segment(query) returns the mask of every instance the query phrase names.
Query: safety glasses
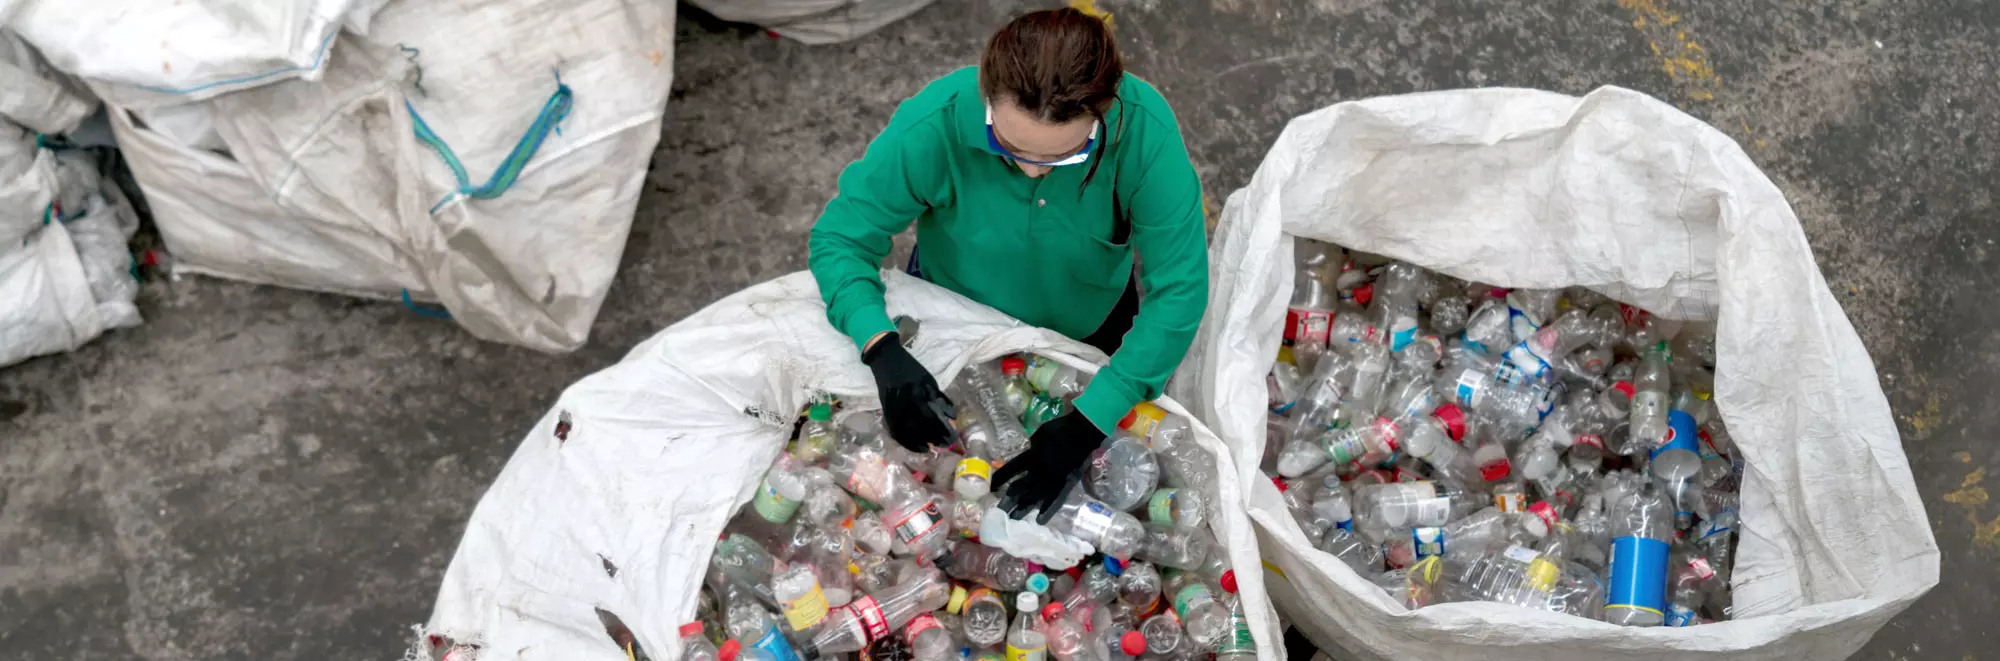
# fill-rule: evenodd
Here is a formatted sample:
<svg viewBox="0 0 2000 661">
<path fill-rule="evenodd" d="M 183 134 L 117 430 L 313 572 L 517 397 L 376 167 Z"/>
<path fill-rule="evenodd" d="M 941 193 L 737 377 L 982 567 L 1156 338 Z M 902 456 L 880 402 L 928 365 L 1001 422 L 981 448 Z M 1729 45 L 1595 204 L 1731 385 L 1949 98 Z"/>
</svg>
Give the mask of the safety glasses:
<svg viewBox="0 0 2000 661">
<path fill-rule="evenodd" d="M 1012 152 L 1001 143 L 994 129 L 992 111 L 990 105 L 986 109 L 986 126 L 991 149 L 1019 163 L 1049 167 L 1074 165 L 1087 162 L 1098 143 L 1100 124 L 1094 121 L 1088 140 L 1078 152 L 1060 159 L 1049 161 L 1043 161 L 1026 158 Z"/>
</svg>

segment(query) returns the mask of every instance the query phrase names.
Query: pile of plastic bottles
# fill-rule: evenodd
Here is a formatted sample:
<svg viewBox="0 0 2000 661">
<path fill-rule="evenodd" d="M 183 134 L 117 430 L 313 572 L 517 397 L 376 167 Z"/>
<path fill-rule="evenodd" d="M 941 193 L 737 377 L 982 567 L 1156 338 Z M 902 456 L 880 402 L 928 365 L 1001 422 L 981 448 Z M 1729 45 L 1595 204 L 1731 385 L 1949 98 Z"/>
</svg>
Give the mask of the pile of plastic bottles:
<svg viewBox="0 0 2000 661">
<path fill-rule="evenodd" d="M 1013 356 L 973 366 L 947 391 L 958 405 L 957 442 L 926 454 L 912 453 L 887 437 L 877 411 L 841 410 L 829 398 L 807 409 L 787 450 L 776 459 L 750 503 L 731 521 L 713 553 L 695 621 L 681 628 L 687 661 L 799 661 L 848 657 L 942 661 L 966 659 L 1117 661 L 1135 658 L 1254 660 L 1255 650 L 1226 555 L 1206 528 L 1215 494 L 1215 461 L 1195 447 L 1187 422 L 1145 402 L 1136 407 L 1092 459 L 1082 485 L 1074 489 L 1046 528 L 1097 551 L 1073 568 L 1051 569 L 979 543 L 986 517 L 1001 517 L 989 481 L 994 469 L 1027 449 L 1029 435 L 1043 422 L 1067 411 L 1088 376 L 1047 358 Z"/>
<path fill-rule="evenodd" d="M 1383 260 L 1322 243 L 1299 240 L 1295 292 L 1286 318 L 1283 346 L 1268 378 L 1270 410 L 1264 470 L 1276 481 L 1294 518 L 1315 547 L 1334 555 L 1413 609 L 1444 602 L 1489 601 L 1565 613 L 1630 626 L 1683 626 L 1728 619 L 1741 463 L 1710 398 L 1715 351 L 1712 331 L 1662 320 L 1586 289 L 1508 290 L 1446 277 L 1406 263 Z"/>
</svg>

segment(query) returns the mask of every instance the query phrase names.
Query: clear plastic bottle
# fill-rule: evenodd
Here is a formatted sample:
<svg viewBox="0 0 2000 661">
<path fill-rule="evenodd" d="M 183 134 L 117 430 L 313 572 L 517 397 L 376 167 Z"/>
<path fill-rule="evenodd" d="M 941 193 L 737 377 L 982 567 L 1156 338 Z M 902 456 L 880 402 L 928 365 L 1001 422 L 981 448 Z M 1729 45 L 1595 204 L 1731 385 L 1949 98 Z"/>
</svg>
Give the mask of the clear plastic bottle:
<svg viewBox="0 0 2000 661">
<path fill-rule="evenodd" d="M 1012 459 L 1027 450 L 1029 440 L 1027 430 L 1021 425 L 1021 413 L 1008 408 L 1003 377 L 996 365 L 987 363 L 967 367 L 969 379 L 966 388 L 982 414 L 982 419 L 988 426 L 986 456 L 1003 462 Z"/>
<path fill-rule="evenodd" d="M 1060 661 L 1073 661 L 1093 658 L 1095 640 L 1089 631 L 1087 625 L 1070 614 L 1061 603 L 1050 603 L 1042 608 L 1042 632 L 1045 636 L 1050 654 Z"/>
<path fill-rule="evenodd" d="M 1027 362 L 1019 356 L 1008 356 L 1000 359 L 999 364 L 1001 374 L 1002 394 L 1008 408 L 1017 416 L 1026 411 L 1027 405 L 1038 392 L 1029 382 L 1026 377 Z"/>
<path fill-rule="evenodd" d="M 1219 642 L 1216 652 L 1216 661 L 1254 661 L 1257 657 L 1257 648 L 1253 632 L 1241 598 L 1228 586 L 1223 586 L 1230 595 L 1227 599 L 1229 611 L 1227 633 Z"/>
<path fill-rule="evenodd" d="M 1064 399 L 1081 392 L 1089 377 L 1079 370 L 1044 356 L 1034 356 L 1029 362 L 1026 376 L 1030 384 L 1043 393 L 1058 399 Z"/>
<path fill-rule="evenodd" d="M 1630 431 L 1628 447 L 1618 449 L 1620 454 L 1634 454 L 1655 449 L 1665 443 L 1671 428 L 1668 421 L 1668 402 L 1670 382 L 1671 355 L 1666 341 L 1661 340 L 1643 353 L 1633 384 L 1635 389 L 1630 408 Z"/>
<path fill-rule="evenodd" d="M 1463 436 L 1465 427 L 1462 415 L 1456 405 L 1448 405 L 1438 409 L 1434 414 L 1406 423 L 1400 449 L 1409 455 L 1422 460 L 1431 467 L 1432 474 L 1439 479 L 1460 484 L 1474 484 L 1481 480 L 1470 454 L 1454 440 Z"/>
<path fill-rule="evenodd" d="M 960 542 L 952 549 L 949 562 L 943 563 L 948 574 L 954 578 L 1005 591 L 1014 592 L 1025 589 L 1030 575 L 1038 573 L 1042 570 L 1040 565 L 1024 559 L 1012 556 L 998 549 L 970 542 Z"/>
<path fill-rule="evenodd" d="M 857 599 L 831 613 L 819 632 L 812 639 L 811 647 L 820 657 L 856 652 L 902 628 L 919 615 L 942 608 L 949 600 L 951 587 L 941 572 L 931 569 L 921 571 L 911 580 Z"/>
<path fill-rule="evenodd" d="M 1100 553 L 1122 559 L 1131 557 L 1143 543 L 1145 534 L 1142 524 L 1130 514 L 1115 509 L 1086 495 L 1081 489 L 1071 489 L 1067 498 L 1048 525 L 1050 529 L 1090 544 Z"/>
<path fill-rule="evenodd" d="M 1152 450 L 1145 442 L 1123 432 L 1113 435 L 1109 443 L 1095 453 L 1086 467 L 1085 484 L 1091 494 L 1113 508 L 1123 511 L 1130 511 L 1144 503 L 1157 486 L 1160 468 Z"/>
<path fill-rule="evenodd" d="M 1177 488 L 1166 488 L 1153 491 L 1146 501 L 1146 509 L 1147 521 L 1154 524 L 1167 525 L 1186 529 L 1199 528 L 1207 521 L 1207 500 L 1200 491 Z"/>
<path fill-rule="evenodd" d="M 1331 462 L 1337 467 L 1369 457 L 1385 457 L 1396 452 L 1399 431 L 1393 421 L 1379 417 L 1366 424 L 1358 424 L 1340 429 L 1330 430 L 1311 438 L 1296 437 L 1290 440 L 1280 456 L 1278 464 L 1279 474 L 1288 478 L 1299 477 Z"/>
<path fill-rule="evenodd" d="M 1036 593 L 1024 592 L 1016 595 L 1016 616 L 1008 631 L 1006 639 L 1006 661 L 1045 661 L 1048 644 L 1047 636 L 1041 632 L 1041 627 L 1037 621 L 1039 606 Z"/>
<path fill-rule="evenodd" d="M 1586 344 L 1609 339 L 1609 329 L 1603 321 L 1592 317 L 1581 309 L 1572 309 L 1551 323 L 1536 330 L 1532 336 L 1516 345 L 1506 353 L 1505 358 L 1526 379 L 1540 379 L 1550 376 L 1550 372 L 1559 360 Z"/>
<path fill-rule="evenodd" d="M 828 601 L 821 588 L 818 571 L 814 563 L 793 563 L 773 577 L 773 592 L 780 605 L 782 614 L 792 630 L 802 632 L 812 631 L 826 618 L 829 606 Z"/>
<path fill-rule="evenodd" d="M 1467 317 L 1460 337 L 1462 344 L 1470 351 L 1483 355 L 1497 355 L 1518 341 L 1514 338 L 1507 305 L 1500 300 L 1488 298 L 1480 302 Z"/>
<path fill-rule="evenodd" d="M 1354 380 L 1347 393 L 1348 403 L 1357 417 L 1364 418 L 1376 415 L 1380 410 L 1387 383 L 1390 366 L 1392 361 L 1388 345 L 1377 342 L 1363 342 L 1350 345 L 1350 352 L 1354 360 L 1355 370 Z"/>
<path fill-rule="evenodd" d="M 1610 575 L 1604 621 L 1623 626 L 1659 626 L 1664 620 L 1667 558 L 1673 530 L 1672 509 L 1661 490 L 1651 482 L 1646 482 L 1638 492 L 1617 502 L 1610 517 L 1612 544 Z"/>
<path fill-rule="evenodd" d="M 894 534 L 895 540 L 907 548 L 912 556 L 923 562 L 928 562 L 941 556 L 948 550 L 947 523 L 942 504 L 937 496 L 919 485 L 907 491 L 898 490 L 886 494 L 881 515 L 883 524 Z"/>
<path fill-rule="evenodd" d="M 684 624 L 680 626 L 678 631 L 683 652 L 681 658 L 685 661 L 718 661 L 720 655 L 716 647 L 704 634 L 704 624 L 698 621 Z"/>
<path fill-rule="evenodd" d="M 1151 612 L 1157 606 L 1162 594 L 1161 578 L 1157 570 L 1150 563 L 1134 562 L 1123 566 L 1118 585 L 1118 600 L 1131 608 L 1134 612 L 1141 613 Z"/>
<path fill-rule="evenodd" d="M 733 584 L 749 590 L 757 599 L 775 607 L 776 599 L 770 588 L 770 579 L 775 569 L 775 560 L 758 541 L 741 534 L 730 534 L 718 543 L 711 557 L 711 566 L 718 570 Z"/>
<path fill-rule="evenodd" d="M 1213 537 L 1207 531 L 1197 528 L 1182 528 L 1169 525 L 1147 524 L 1145 528 L 1145 543 L 1136 556 L 1158 566 L 1186 570 L 1193 570 L 1201 567 L 1209 554 L 1217 551 Z"/>
<path fill-rule="evenodd" d="M 1288 414 L 1292 424 L 1286 436 L 1293 440 L 1316 438 L 1322 432 L 1336 426 L 1339 405 L 1348 392 L 1356 372 L 1356 365 L 1344 352 L 1331 352 L 1317 362 L 1317 366 L 1307 378 L 1301 392 Z"/>
<path fill-rule="evenodd" d="M 915 661 L 951 661 L 958 658 L 961 647 L 950 628 L 946 627 L 935 614 L 926 613 L 915 617 L 903 631 L 903 640 L 912 653 Z"/>
<path fill-rule="evenodd" d="M 1181 621 L 1185 635 L 1202 650 L 1213 650 L 1225 635 L 1230 633 L 1229 615 L 1227 606 L 1216 599 L 1214 589 L 1191 572 L 1176 571 L 1167 577 L 1166 592 L 1172 596 L 1173 611 Z"/>
<path fill-rule="evenodd" d="M 1527 546 L 1509 545 L 1478 554 L 1468 563 L 1456 586 L 1465 599 L 1497 602 L 1541 610 L 1548 608 L 1551 592 L 1561 575 L 1561 565 Z"/>
<path fill-rule="evenodd" d="M 1309 369 L 1325 354 L 1339 296 L 1335 285 L 1345 260 L 1338 247 L 1310 240 L 1299 240 L 1295 245 L 1295 287 L 1287 312 L 1283 335 L 1283 343 L 1291 348 L 1300 366 Z"/>
<path fill-rule="evenodd" d="M 1377 539 L 1386 535 L 1389 530 L 1442 526 L 1450 520 L 1454 505 L 1446 486 L 1430 481 L 1415 481 L 1363 486 L 1355 492 L 1356 524 L 1365 531 L 1375 531 Z"/>
<path fill-rule="evenodd" d="M 970 592 L 961 610 L 963 630 L 968 640 L 978 647 L 989 647 L 998 645 L 1005 640 L 1008 626 L 1007 607 L 997 592 L 987 588 L 977 588 Z"/>
<path fill-rule="evenodd" d="M 1325 475 L 1311 493 L 1311 507 L 1316 522 L 1327 528 L 1352 529 L 1352 504 L 1345 484 L 1335 475 Z"/>
<path fill-rule="evenodd" d="M 1143 621 L 1139 629 L 1146 642 L 1146 653 L 1153 658 L 1172 658 L 1184 652 L 1183 648 L 1188 647 L 1180 619 L 1173 609 L 1167 608 Z"/>
<path fill-rule="evenodd" d="M 800 661 L 800 656 L 783 632 L 778 619 L 756 602 L 748 599 L 737 598 L 729 605 L 726 617 L 729 635 L 739 641 L 748 641 L 749 646 L 762 650 L 780 661 Z"/>
</svg>

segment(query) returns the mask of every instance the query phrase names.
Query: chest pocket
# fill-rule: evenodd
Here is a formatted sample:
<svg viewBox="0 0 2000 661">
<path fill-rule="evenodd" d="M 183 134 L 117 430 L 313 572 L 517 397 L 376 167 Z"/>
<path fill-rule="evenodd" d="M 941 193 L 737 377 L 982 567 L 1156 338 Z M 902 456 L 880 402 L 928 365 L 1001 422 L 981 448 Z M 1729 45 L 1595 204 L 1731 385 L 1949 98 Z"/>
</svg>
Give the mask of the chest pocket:
<svg viewBox="0 0 2000 661">
<path fill-rule="evenodd" d="M 1063 217 L 1052 214 L 1042 226 L 1038 242 L 1045 256 L 1043 262 L 1050 271 L 1066 274 L 1065 281 L 1123 292 L 1132 276 L 1131 224 L 1114 186 L 1110 193 L 1110 222 L 1106 223 L 1098 205 L 1084 204 L 1077 205 L 1076 217 Z"/>
</svg>

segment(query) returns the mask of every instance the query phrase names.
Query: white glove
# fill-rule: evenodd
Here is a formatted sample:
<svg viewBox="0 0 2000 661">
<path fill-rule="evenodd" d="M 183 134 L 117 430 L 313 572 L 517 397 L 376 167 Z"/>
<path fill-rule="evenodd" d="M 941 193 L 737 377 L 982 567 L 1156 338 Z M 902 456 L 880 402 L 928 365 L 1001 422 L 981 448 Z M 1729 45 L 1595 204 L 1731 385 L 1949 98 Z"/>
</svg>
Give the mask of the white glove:
<svg viewBox="0 0 2000 661">
<path fill-rule="evenodd" d="M 1053 569 L 1066 569 L 1076 565 L 1095 550 L 1091 545 L 1033 522 L 1031 516 L 1022 521 L 1013 520 L 997 507 L 991 507 L 982 518 L 979 539 L 981 544 L 999 549 L 1011 555 L 1023 558 Z"/>
</svg>

